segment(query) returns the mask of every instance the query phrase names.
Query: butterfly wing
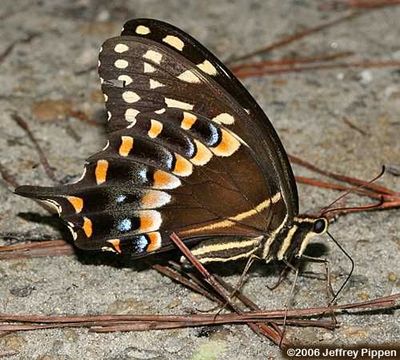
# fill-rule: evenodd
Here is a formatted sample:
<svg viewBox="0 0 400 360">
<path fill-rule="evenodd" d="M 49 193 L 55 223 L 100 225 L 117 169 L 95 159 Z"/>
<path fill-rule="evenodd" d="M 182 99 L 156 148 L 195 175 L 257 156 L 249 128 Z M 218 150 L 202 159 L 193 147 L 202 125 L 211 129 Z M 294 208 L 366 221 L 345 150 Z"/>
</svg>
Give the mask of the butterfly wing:
<svg viewBox="0 0 400 360">
<path fill-rule="evenodd" d="M 287 208 L 289 223 L 298 213 L 298 198 L 297 189 L 293 173 L 285 150 L 274 128 L 263 111 L 248 91 L 222 62 L 200 43 L 188 34 L 176 27 L 164 22 L 152 19 L 133 19 L 124 24 L 121 35 L 126 36 L 140 37 L 167 46 L 169 51 L 186 59 L 196 68 L 200 69 L 203 75 L 214 82 L 234 99 L 234 103 L 245 111 L 247 116 L 242 113 L 240 119 L 235 125 L 243 127 L 242 135 L 244 139 L 249 138 L 249 142 L 257 157 L 261 160 L 261 166 L 264 173 L 275 173 Z M 200 84 L 197 89 L 202 93 L 203 88 Z"/>
<path fill-rule="evenodd" d="M 291 169 L 279 139 L 265 115 L 248 93 L 220 62 L 197 42 L 182 31 L 159 21 L 140 19 L 126 23 L 122 35 L 105 41 L 100 53 L 99 71 L 108 114 L 108 144 L 104 149 L 88 159 L 82 179 L 76 183 L 52 188 L 22 187 L 15 190 L 18 194 L 39 199 L 55 206 L 70 228 L 77 246 L 84 249 L 99 249 L 130 253 L 137 257 L 171 248 L 170 233 L 177 232 L 186 242 L 215 237 L 256 237 L 268 233 L 297 214 L 297 194 Z"/>
</svg>

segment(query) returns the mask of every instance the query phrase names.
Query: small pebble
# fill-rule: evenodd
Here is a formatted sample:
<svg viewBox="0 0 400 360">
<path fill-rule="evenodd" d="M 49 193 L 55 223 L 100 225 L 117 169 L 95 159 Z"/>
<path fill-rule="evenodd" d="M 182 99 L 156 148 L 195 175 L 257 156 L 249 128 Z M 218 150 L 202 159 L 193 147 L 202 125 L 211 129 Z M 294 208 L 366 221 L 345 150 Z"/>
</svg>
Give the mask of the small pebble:
<svg viewBox="0 0 400 360">
<path fill-rule="evenodd" d="M 394 272 L 390 272 L 388 275 L 388 280 L 391 282 L 395 282 L 397 280 L 397 276 Z"/>
<path fill-rule="evenodd" d="M 360 78 L 360 82 L 365 85 L 370 83 L 373 79 L 373 76 L 371 71 L 369 70 L 364 70 L 359 74 Z"/>
</svg>

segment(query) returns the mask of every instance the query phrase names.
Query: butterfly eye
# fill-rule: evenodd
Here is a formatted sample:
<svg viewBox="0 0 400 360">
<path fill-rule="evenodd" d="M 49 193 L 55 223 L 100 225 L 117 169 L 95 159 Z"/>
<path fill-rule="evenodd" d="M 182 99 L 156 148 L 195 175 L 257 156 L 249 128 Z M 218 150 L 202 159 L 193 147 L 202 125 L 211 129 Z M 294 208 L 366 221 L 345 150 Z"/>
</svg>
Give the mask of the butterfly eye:
<svg viewBox="0 0 400 360">
<path fill-rule="evenodd" d="M 318 234 L 319 234 L 323 233 L 326 229 L 327 227 L 327 223 L 325 219 L 319 219 L 317 220 L 316 220 L 313 226 L 313 231 Z"/>
</svg>

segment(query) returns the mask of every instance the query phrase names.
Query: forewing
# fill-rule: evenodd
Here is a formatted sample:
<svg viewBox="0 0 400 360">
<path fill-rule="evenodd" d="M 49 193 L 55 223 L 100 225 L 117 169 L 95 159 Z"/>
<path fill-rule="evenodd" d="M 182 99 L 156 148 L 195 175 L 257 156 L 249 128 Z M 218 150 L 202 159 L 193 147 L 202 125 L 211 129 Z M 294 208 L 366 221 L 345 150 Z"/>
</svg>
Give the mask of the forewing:
<svg viewBox="0 0 400 360">
<path fill-rule="evenodd" d="M 261 167 L 264 173 L 275 173 L 286 205 L 289 223 L 291 223 L 294 216 L 298 214 L 298 200 L 297 189 L 293 173 L 283 146 L 272 125 L 264 112 L 246 89 L 222 62 L 200 43 L 188 34 L 169 24 L 153 19 L 135 19 L 127 22 L 122 29 L 122 35 L 139 36 L 169 46 L 169 50 L 183 56 L 198 68 L 210 79 L 217 83 L 219 88 L 224 89 L 249 116 L 242 116 L 240 121 L 243 129 L 243 137 L 248 138 L 255 153 L 261 161 Z M 176 37 L 178 43 L 183 46 L 172 46 L 168 41 Z"/>
</svg>

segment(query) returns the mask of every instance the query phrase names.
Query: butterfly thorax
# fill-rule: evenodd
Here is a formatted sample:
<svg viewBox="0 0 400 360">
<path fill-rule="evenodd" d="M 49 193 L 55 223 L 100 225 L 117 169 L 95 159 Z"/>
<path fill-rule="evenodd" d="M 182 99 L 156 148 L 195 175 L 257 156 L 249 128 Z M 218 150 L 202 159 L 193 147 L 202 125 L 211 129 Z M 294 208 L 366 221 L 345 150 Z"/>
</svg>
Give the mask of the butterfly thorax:
<svg viewBox="0 0 400 360">
<path fill-rule="evenodd" d="M 261 252 L 260 257 L 264 259 L 268 262 L 272 260 L 286 260 L 295 257 L 301 257 L 312 238 L 317 235 L 320 235 L 327 231 L 328 226 L 328 222 L 325 218 L 321 218 L 303 215 L 299 215 L 293 219 L 292 225 L 283 225 L 279 227 L 263 240 L 263 244 L 260 249 Z"/>
</svg>

